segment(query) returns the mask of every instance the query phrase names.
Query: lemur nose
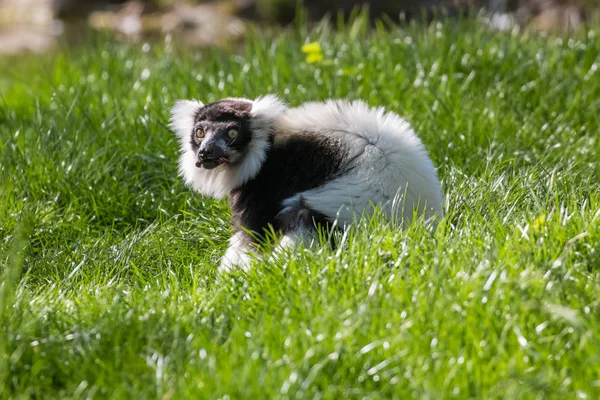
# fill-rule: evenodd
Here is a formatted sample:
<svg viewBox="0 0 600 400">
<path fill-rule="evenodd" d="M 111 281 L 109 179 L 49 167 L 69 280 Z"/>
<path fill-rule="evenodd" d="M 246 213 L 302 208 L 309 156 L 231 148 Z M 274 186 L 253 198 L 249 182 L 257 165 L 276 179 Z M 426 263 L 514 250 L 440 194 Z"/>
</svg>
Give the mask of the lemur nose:
<svg viewBox="0 0 600 400">
<path fill-rule="evenodd" d="M 198 154 L 200 158 L 206 158 L 206 157 L 211 155 L 214 153 L 214 149 L 212 148 L 201 148 Z"/>
</svg>

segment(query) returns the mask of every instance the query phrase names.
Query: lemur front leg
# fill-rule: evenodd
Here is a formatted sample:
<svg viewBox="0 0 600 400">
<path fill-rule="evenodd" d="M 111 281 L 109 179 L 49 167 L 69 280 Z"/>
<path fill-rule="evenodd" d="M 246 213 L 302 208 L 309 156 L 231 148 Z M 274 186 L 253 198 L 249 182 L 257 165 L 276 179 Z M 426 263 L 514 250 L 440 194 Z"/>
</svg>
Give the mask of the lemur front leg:
<svg viewBox="0 0 600 400">
<path fill-rule="evenodd" d="M 252 241 L 252 237 L 247 232 L 240 230 L 233 235 L 229 240 L 229 246 L 224 256 L 222 257 L 219 269 L 221 272 L 225 271 L 229 271 L 236 267 L 246 270 L 247 269 L 251 258 L 249 252 L 253 250 Z"/>
</svg>

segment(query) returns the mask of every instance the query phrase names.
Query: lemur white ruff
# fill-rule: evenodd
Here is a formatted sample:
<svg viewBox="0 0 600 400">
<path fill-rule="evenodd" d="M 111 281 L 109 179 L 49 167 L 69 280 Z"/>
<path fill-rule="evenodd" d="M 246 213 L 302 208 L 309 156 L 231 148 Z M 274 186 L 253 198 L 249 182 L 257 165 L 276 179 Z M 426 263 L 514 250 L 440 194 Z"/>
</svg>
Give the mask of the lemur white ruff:
<svg viewBox="0 0 600 400">
<path fill-rule="evenodd" d="M 414 211 L 428 219 L 442 217 L 442 193 L 435 169 L 422 143 L 406 121 L 393 113 L 370 107 L 360 101 L 333 100 L 307 103 L 297 108 L 289 108 L 275 96 L 269 95 L 254 100 L 231 98 L 205 105 L 201 101 L 179 100 L 171 111 L 171 126 L 180 139 L 181 153 L 179 170 L 186 183 L 201 194 L 218 198 L 228 195 L 235 232 L 221 264 L 222 268 L 248 264 L 248 250 L 252 249 L 252 238 L 245 230 L 251 231 L 260 237 L 270 226 L 283 235 L 282 243 L 295 243 L 314 232 L 315 224 L 337 221 L 341 226 L 351 222 L 355 216 L 372 211 L 372 205 L 379 205 L 387 217 L 406 223 L 412 219 Z"/>
</svg>

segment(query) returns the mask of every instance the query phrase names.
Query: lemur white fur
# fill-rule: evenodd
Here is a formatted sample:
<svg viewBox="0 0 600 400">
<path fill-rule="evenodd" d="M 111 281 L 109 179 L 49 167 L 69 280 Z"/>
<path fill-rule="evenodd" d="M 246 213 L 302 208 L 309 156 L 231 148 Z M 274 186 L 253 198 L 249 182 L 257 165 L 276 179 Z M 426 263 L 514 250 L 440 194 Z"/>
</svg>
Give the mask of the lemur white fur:
<svg viewBox="0 0 600 400">
<path fill-rule="evenodd" d="M 252 180 L 261 170 L 270 146 L 301 136 L 308 140 L 316 135 L 327 135 L 348 153 L 349 163 L 342 171 L 322 185 L 297 193 L 282 201 L 281 213 L 301 201 L 309 207 L 341 225 L 351 223 L 355 217 L 371 213 L 373 204 L 379 206 L 387 217 L 402 224 L 410 222 L 415 212 L 430 221 L 443 216 L 441 187 L 434 167 L 422 143 L 408 123 L 392 112 L 387 112 L 382 108 L 373 108 L 360 101 L 329 100 L 324 102 L 310 102 L 295 108 L 289 108 L 275 96 L 268 95 L 254 100 L 234 99 L 252 103 L 250 126 L 253 133 L 247 154 L 238 165 L 210 169 L 196 168 L 196 156 L 187 138 L 193 125 L 195 112 L 204 105 L 197 101 L 178 101 L 172 111 L 171 126 L 180 138 L 182 152 L 179 162 L 179 171 L 186 183 L 201 194 L 219 198 Z M 245 266 L 248 261 L 248 247 L 241 239 L 241 233 L 237 233 L 231 238 L 229 247 L 220 267 L 227 269 L 235 265 Z M 285 232 L 285 244 L 293 244 L 305 239 L 306 232 Z"/>
</svg>

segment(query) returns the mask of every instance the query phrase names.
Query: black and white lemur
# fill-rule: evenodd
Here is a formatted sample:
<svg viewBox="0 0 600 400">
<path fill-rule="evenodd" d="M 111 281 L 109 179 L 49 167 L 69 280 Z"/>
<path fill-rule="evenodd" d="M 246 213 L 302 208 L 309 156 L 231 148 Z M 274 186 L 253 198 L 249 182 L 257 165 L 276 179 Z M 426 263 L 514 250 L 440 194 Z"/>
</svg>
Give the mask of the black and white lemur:
<svg viewBox="0 0 600 400">
<path fill-rule="evenodd" d="M 325 224 L 337 221 L 338 226 L 344 226 L 357 217 L 372 212 L 374 206 L 379 206 L 386 217 L 403 224 L 409 222 L 415 214 L 431 220 L 442 217 L 442 193 L 436 171 L 425 148 L 408 123 L 395 114 L 380 108 L 372 108 L 360 101 L 332 100 L 306 103 L 296 108 L 289 108 L 276 96 L 268 95 L 257 99 L 229 98 L 208 104 L 193 100 L 179 100 L 171 110 L 171 127 L 180 139 L 179 171 L 187 184 L 201 194 L 218 198 L 229 196 L 235 233 L 229 241 L 229 247 L 221 262 L 221 268 L 228 269 L 234 266 L 247 266 L 254 239 L 271 229 L 282 234 L 281 245 L 295 244 L 314 234 L 316 224 Z"/>
</svg>

